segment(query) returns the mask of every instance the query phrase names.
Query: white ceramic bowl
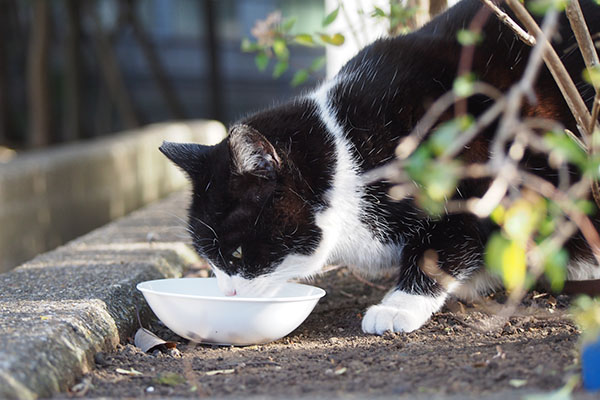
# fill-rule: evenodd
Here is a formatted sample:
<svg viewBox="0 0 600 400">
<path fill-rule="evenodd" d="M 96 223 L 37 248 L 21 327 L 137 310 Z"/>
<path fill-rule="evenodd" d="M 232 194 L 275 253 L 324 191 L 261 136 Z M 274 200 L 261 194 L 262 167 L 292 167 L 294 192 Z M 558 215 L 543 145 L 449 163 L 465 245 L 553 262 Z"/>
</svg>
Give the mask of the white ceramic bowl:
<svg viewBox="0 0 600 400">
<path fill-rule="evenodd" d="M 318 301 L 326 292 L 322 289 L 304 284 L 290 283 L 283 284 L 276 297 L 266 297 L 254 298 L 223 295 L 218 288 L 216 278 L 180 278 L 148 281 L 137 284 L 137 289 L 141 291 L 152 310 L 163 323 L 177 334 L 195 342 L 241 345 L 259 344 L 276 340 L 290 333 L 302 323 L 313 309 Z"/>
</svg>

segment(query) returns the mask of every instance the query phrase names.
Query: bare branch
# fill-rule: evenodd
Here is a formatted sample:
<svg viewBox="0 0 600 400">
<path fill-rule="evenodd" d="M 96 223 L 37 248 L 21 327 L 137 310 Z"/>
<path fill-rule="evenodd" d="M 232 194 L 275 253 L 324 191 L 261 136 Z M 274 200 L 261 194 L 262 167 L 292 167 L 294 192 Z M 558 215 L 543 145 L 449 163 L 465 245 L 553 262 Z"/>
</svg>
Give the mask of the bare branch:
<svg viewBox="0 0 600 400">
<path fill-rule="evenodd" d="M 491 9 L 500 21 L 501 21 L 514 32 L 521 41 L 530 46 L 534 46 L 536 43 L 536 39 L 522 28 L 507 14 L 503 11 L 494 3 L 490 0 L 481 0 L 485 5 Z"/>
<path fill-rule="evenodd" d="M 529 32 L 534 34 L 537 40 L 543 42 L 546 50 L 543 57 L 545 62 L 561 91 L 566 102 L 578 125 L 582 131 L 582 135 L 585 141 L 589 142 L 585 130 L 589 125 L 591 117 L 576 87 L 562 62 L 545 35 L 532 17 L 521 3 L 517 0 L 505 0 L 509 6 L 525 26 Z M 551 10 L 547 15 L 552 14 Z"/>
</svg>

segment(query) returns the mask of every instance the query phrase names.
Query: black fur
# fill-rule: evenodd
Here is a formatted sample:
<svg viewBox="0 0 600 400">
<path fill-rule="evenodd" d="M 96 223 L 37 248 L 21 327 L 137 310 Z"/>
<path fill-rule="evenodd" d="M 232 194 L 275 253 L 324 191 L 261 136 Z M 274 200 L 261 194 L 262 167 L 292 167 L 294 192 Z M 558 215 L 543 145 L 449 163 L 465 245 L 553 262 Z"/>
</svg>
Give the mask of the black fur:
<svg viewBox="0 0 600 400">
<path fill-rule="evenodd" d="M 335 148 L 311 98 L 301 99 L 257 114 L 242 121 L 233 127 L 254 136 L 255 150 L 263 153 L 264 159 L 258 171 L 238 172 L 232 160 L 239 156 L 228 139 L 208 150 L 203 147 L 183 147 L 167 144 L 160 149 L 190 175 L 194 190 L 189 223 L 197 251 L 226 273 L 251 278 L 268 273 L 288 254 L 310 254 L 318 246 L 322 233 L 315 223 L 316 214 L 329 206 L 326 194 L 333 184 L 332 175 L 336 160 Z M 377 41 L 363 50 L 343 67 L 340 80 L 330 93 L 330 101 L 336 117 L 352 147 L 353 155 L 362 172 L 392 160 L 398 140 L 410 132 L 432 102 L 452 88 L 462 47 L 455 38 L 458 30 L 466 28 L 482 6 L 478 0 L 464 0 L 414 33 Z M 366 188 L 363 197 L 363 223 L 370 227 L 374 238 L 385 243 L 404 243 L 399 271 L 398 289 L 413 294 L 434 295 L 444 289 L 419 267 L 424 252 L 431 248 L 437 252 L 440 268 L 462 281 L 483 265 L 481 257 L 492 225 L 471 215 L 449 215 L 433 220 L 415 205 L 411 198 L 396 203 L 387 196 L 388 185 L 379 182 Z M 521 78 L 531 49 L 491 14 L 483 30 L 484 42 L 478 45 L 474 55 L 473 72 L 482 80 L 504 91 Z M 535 85 L 536 103 L 523 106 L 522 115 L 556 119 L 573 131 L 577 131 L 572 117 L 549 72 L 544 67 Z M 594 90 L 581 79 L 584 64 L 566 19 L 562 14 L 559 32 L 553 40 L 556 48 L 589 107 Z M 460 154 L 466 161 L 482 161 L 488 159 L 488 144 L 494 133 L 494 124 Z M 600 32 L 600 7 L 589 0 L 582 0 L 581 4 L 592 34 Z M 523 165 L 554 181 L 556 173 L 542 160 L 528 154 Z M 460 194 L 466 198 L 481 195 L 487 187 L 487 181 L 473 181 L 462 184 Z M 578 236 L 567 245 L 574 256 L 591 260 L 590 250 Z M 490 99 L 475 96 L 468 103 L 469 113 L 478 116 L 490 106 Z M 244 250 L 241 258 L 231 256 L 239 246 Z"/>
</svg>

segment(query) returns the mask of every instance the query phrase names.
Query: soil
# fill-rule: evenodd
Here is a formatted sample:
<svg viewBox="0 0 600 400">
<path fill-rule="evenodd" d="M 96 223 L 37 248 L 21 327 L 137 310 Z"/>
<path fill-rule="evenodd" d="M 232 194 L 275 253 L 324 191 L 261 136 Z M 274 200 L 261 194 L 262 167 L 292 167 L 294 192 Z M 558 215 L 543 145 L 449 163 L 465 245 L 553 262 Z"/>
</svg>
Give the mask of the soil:
<svg viewBox="0 0 600 400">
<path fill-rule="evenodd" d="M 112 354 L 99 353 L 96 357 L 96 368 L 68 393 L 60 396 L 111 397 L 239 397 L 266 396 L 276 398 L 302 397 L 389 396 L 398 397 L 511 398 L 526 392 L 545 392 L 562 387 L 571 375 L 579 374 L 578 347 L 579 332 L 567 315 L 569 298 L 534 292 L 528 295 L 514 316 L 502 323 L 496 312 L 505 298 L 505 294 L 496 294 L 476 304 L 464 304 L 453 299 L 423 327 L 415 332 L 377 336 L 363 334 L 360 328 L 362 314 L 367 307 L 380 301 L 386 291 L 361 281 L 343 267 L 332 271 L 312 282 L 327 291 L 311 315 L 296 331 L 284 338 L 270 344 L 241 347 L 222 347 L 211 345 L 197 345 L 177 336 L 155 319 L 148 328 L 164 339 L 178 341 L 177 349 L 156 350 L 148 355 L 129 343 L 121 346 Z M 588 399 L 578 386 L 575 393 Z"/>
</svg>

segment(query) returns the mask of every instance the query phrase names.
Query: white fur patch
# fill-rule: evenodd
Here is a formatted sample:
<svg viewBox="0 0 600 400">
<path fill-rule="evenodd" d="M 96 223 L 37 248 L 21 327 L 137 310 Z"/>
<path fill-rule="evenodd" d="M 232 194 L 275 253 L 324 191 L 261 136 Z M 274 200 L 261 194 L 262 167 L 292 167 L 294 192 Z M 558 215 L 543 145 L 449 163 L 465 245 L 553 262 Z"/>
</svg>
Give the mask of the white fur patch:
<svg viewBox="0 0 600 400">
<path fill-rule="evenodd" d="M 366 275 L 377 275 L 385 269 L 399 265 L 400 259 L 401 247 L 397 245 L 383 244 L 377 240 L 360 219 L 364 211 L 361 205 L 365 185 L 359 173 L 359 169 L 356 162 L 352 157 L 351 144 L 341 126 L 336 119 L 329 95 L 330 90 L 338 84 L 338 80 L 334 80 L 325 84 L 310 97 L 317 104 L 320 117 L 326 127 L 335 148 L 336 163 L 332 188 L 327 195 L 331 207 L 316 215 L 316 224 L 322 229 L 323 237 L 322 241 L 330 249 L 327 262 L 350 264 Z"/>
<path fill-rule="evenodd" d="M 400 263 L 401 246 L 381 243 L 361 221 L 363 210 L 361 203 L 364 190 L 364 184 L 359 174 L 357 163 L 352 157 L 351 144 L 335 117 L 328 93 L 337 85 L 338 81 L 334 80 L 326 83 L 308 97 L 317 105 L 319 116 L 329 134 L 329 140 L 334 144 L 336 163 L 332 179 L 332 187 L 326 195 L 330 206 L 316 215 L 316 224 L 322 231 L 322 238 L 315 251 L 310 255 L 290 254 L 285 257 L 272 273 L 250 280 L 237 276 L 229 276 L 223 273 L 215 272 L 222 288 L 230 293 L 234 291 L 239 295 L 264 295 L 275 290 L 276 286 L 291 279 L 316 275 L 326 264 L 341 263 L 351 265 L 364 275 L 377 275 Z"/>
<path fill-rule="evenodd" d="M 592 262 L 583 260 L 574 260 L 568 267 L 567 279 L 575 281 L 587 280 L 600 279 L 600 266 Z"/>
<path fill-rule="evenodd" d="M 429 319 L 431 315 L 442 307 L 448 294 L 444 293 L 435 297 L 430 296 L 416 295 L 397 290 L 393 290 L 386 295 L 380 304 L 372 306 L 367 310 L 362 322 L 362 328 L 365 333 L 368 333 L 381 335 L 387 331 L 396 332 L 410 332 L 419 328 Z"/>
</svg>

